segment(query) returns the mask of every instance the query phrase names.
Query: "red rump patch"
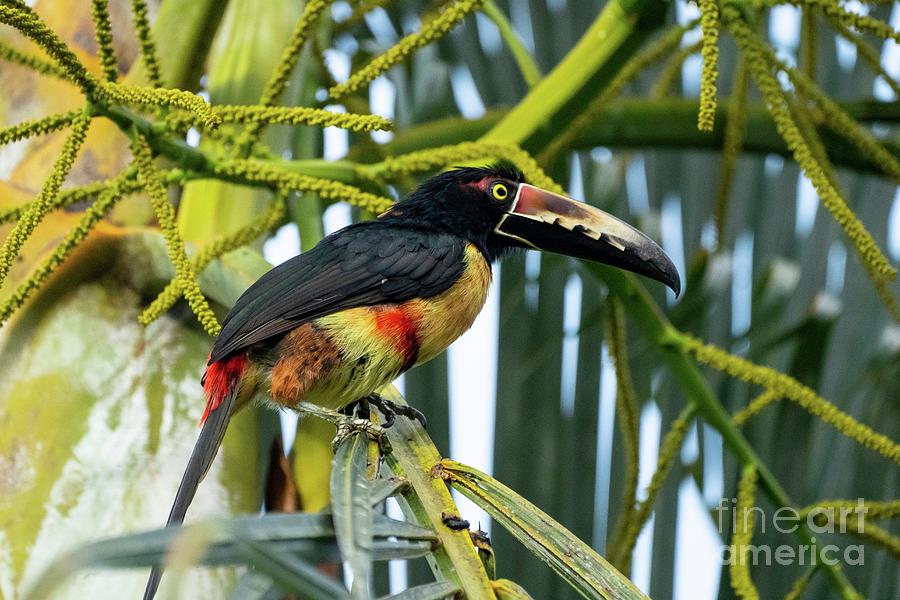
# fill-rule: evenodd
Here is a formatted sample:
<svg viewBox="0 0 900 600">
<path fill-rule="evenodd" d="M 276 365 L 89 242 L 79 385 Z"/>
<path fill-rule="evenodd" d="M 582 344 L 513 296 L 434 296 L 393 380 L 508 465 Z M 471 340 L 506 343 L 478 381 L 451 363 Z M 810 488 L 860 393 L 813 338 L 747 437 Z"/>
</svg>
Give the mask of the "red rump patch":
<svg viewBox="0 0 900 600">
<path fill-rule="evenodd" d="M 239 381 L 247 365 L 247 355 L 243 353 L 226 357 L 213 363 L 208 366 L 201 381 L 207 400 L 206 408 L 200 422 L 202 426 L 210 413 L 218 408 L 226 396 Z"/>
<path fill-rule="evenodd" d="M 375 309 L 375 326 L 378 334 L 393 341 L 396 349 L 402 356 L 404 360 L 403 371 L 407 370 L 413 366 L 417 358 L 419 349 L 418 328 L 418 319 L 403 307 L 387 309 Z"/>
</svg>

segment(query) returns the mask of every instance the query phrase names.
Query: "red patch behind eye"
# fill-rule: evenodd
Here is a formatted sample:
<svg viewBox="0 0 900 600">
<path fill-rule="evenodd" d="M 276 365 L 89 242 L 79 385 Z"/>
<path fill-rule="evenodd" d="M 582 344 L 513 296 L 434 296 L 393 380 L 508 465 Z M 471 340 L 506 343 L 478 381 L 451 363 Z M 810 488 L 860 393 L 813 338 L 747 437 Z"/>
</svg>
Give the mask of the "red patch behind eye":
<svg viewBox="0 0 900 600">
<path fill-rule="evenodd" d="M 201 381 L 207 400 L 206 408 L 200 422 L 202 425 L 211 412 L 215 411 L 220 405 L 226 396 L 239 381 L 246 367 L 248 359 L 246 354 L 238 354 L 223 358 L 211 364 L 207 368 Z"/>
<path fill-rule="evenodd" d="M 392 341 L 396 350 L 400 353 L 404 360 L 403 371 L 407 370 L 413 366 L 417 358 L 419 349 L 418 328 L 418 318 L 408 309 L 401 306 L 396 308 L 378 308 L 374 310 L 375 328 L 379 335 Z"/>
<path fill-rule="evenodd" d="M 483 192 L 487 191 L 489 181 L 493 180 L 495 178 L 492 176 L 487 176 L 478 181 L 467 183 L 464 185 L 471 187 L 473 187 Z"/>
</svg>

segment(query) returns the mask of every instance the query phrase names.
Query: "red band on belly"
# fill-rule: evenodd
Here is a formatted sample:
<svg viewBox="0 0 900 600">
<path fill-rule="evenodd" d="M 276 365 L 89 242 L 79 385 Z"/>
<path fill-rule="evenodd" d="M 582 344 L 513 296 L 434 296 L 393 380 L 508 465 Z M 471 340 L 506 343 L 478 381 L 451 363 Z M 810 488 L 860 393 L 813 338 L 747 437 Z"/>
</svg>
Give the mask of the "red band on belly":
<svg viewBox="0 0 900 600">
<path fill-rule="evenodd" d="M 374 313 L 376 331 L 379 335 L 392 341 L 396 350 L 400 353 L 404 361 L 402 370 L 406 371 L 415 364 L 419 350 L 418 327 L 418 317 L 402 306 L 396 308 L 375 308 Z"/>
</svg>

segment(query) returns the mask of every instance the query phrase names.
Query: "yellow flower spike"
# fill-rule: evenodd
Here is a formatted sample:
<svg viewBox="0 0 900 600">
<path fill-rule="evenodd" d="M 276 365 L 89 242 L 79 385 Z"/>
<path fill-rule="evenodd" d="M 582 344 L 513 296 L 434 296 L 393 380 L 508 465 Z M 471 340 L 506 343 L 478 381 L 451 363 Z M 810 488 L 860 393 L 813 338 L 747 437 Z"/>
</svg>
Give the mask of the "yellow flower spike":
<svg viewBox="0 0 900 600">
<path fill-rule="evenodd" d="M 718 56 L 719 14 L 717 0 L 699 0 L 699 7 L 701 14 L 700 25 L 702 33 L 702 45 L 701 52 L 703 59 L 700 94 L 700 105 L 698 117 L 698 129 L 704 132 L 711 133 L 714 128 L 716 106 L 718 67 Z"/>
<path fill-rule="evenodd" d="M 101 66 L 106 80 L 112 82 L 118 80 L 118 70 L 116 56 L 112 43 L 112 35 L 109 11 L 108 0 L 91 0 L 91 15 L 95 30 L 95 34 Z"/>
<path fill-rule="evenodd" d="M 637 396 L 633 386 L 627 355 L 627 334 L 623 308 L 620 300 L 612 298 L 608 305 L 605 327 L 605 335 L 616 374 L 616 414 L 618 418 L 622 435 L 626 467 L 626 476 L 622 492 L 623 496 L 622 509 L 615 526 L 611 546 L 617 546 L 635 510 L 638 480 L 639 448 L 639 430 L 640 412 L 638 407 Z"/>
<path fill-rule="evenodd" d="M 745 465 L 742 470 L 742 475 L 738 486 L 737 501 L 735 508 L 736 524 L 732 539 L 731 555 L 732 559 L 729 569 L 731 584 L 737 596 L 746 600 L 758 600 L 759 596 L 750 576 L 749 548 L 752 541 L 755 517 L 755 497 L 758 473 L 754 465 Z"/>
<path fill-rule="evenodd" d="M 681 345 L 700 362 L 743 381 L 764 387 L 798 404 L 808 412 L 834 427 L 843 435 L 895 462 L 900 465 L 900 446 L 889 438 L 860 423 L 795 379 L 772 368 L 755 364 L 746 359 L 735 356 L 711 344 L 706 344 L 690 335 L 682 335 Z"/>
<path fill-rule="evenodd" d="M 81 186 L 75 186 L 61 190 L 54 200 L 49 203 L 48 210 L 55 210 L 63 208 L 88 200 L 97 195 L 112 185 L 118 185 L 124 195 L 140 190 L 140 185 L 134 177 L 134 170 L 126 170 L 124 173 L 110 179 L 92 182 Z M 16 221 L 32 207 L 36 201 L 0 210 L 0 224 Z"/>
<path fill-rule="evenodd" d="M 83 241 L 90 232 L 122 197 L 122 191 L 116 183 L 108 186 L 102 191 L 97 199 L 84 213 L 78 224 L 66 236 L 53 252 L 23 283 L 19 285 L 9 298 L 0 305 L 0 325 L 6 322 L 11 316 L 49 277 L 66 259 L 75 247 Z"/>
<path fill-rule="evenodd" d="M 645 498 L 633 513 L 625 528 L 620 544 L 612 551 L 610 555 L 615 565 L 622 565 L 623 572 L 629 572 L 632 554 L 637 538 L 650 516 L 657 496 L 674 463 L 693 418 L 696 409 L 692 404 L 684 409 L 676 420 L 672 422 L 671 427 L 661 442 L 656 469 L 646 490 Z"/>
<path fill-rule="evenodd" d="M 746 125 L 748 76 L 746 62 L 739 57 L 728 107 L 727 121 L 724 134 L 719 176 L 716 197 L 714 204 L 714 220 L 716 235 L 716 245 L 721 249 L 725 236 L 726 220 L 737 161 L 741 152 Z"/>
<path fill-rule="evenodd" d="M 861 513 L 865 518 L 875 520 L 900 516 L 900 500 L 882 501 L 873 501 L 869 500 L 863 501 L 857 500 L 826 500 L 807 506 L 800 510 L 800 515 L 804 518 L 814 509 L 827 515 L 836 515 L 838 525 L 842 522 L 842 517 L 855 519 Z"/>
<path fill-rule="evenodd" d="M 398 43 L 354 73 L 344 82 L 332 87 L 329 91 L 330 97 L 336 100 L 359 89 L 379 76 L 392 66 L 405 60 L 416 50 L 443 37 L 468 15 L 475 12 L 485 0 L 460 0 L 440 10 L 437 15 L 423 23 L 420 30 L 401 39 Z"/>
<path fill-rule="evenodd" d="M 144 0 L 132 0 L 131 5 L 134 26 L 140 46 L 140 52 L 147 78 L 153 87 L 162 87 L 161 71 L 157 55 L 155 42 L 149 22 L 147 6 Z"/>
<path fill-rule="evenodd" d="M 50 209 L 52 204 L 58 195 L 62 184 L 73 165 L 86 136 L 91 121 L 87 115 L 81 114 L 72 121 L 71 131 L 65 142 L 49 176 L 45 181 L 37 198 L 22 215 L 0 249 L 0 286 L 5 280 L 13 263 L 25 242 Z"/>
<path fill-rule="evenodd" d="M 19 64 L 40 73 L 66 79 L 67 75 L 66 71 L 56 64 L 45 60 L 44 59 L 18 50 L 4 43 L 0 42 L 0 59 Z"/>
<path fill-rule="evenodd" d="M 349 130 L 366 132 L 376 130 L 383 131 L 393 129 L 393 124 L 389 119 L 376 115 L 345 113 L 340 113 L 317 108 L 303 107 L 278 107 L 256 106 L 219 105 L 213 107 L 213 112 L 225 123 L 280 124 L 298 124 L 327 127 L 331 126 Z"/>
<path fill-rule="evenodd" d="M 900 536 L 895 536 L 888 531 L 880 527 L 864 521 L 864 527 L 859 528 L 852 521 L 848 528 L 853 534 L 865 540 L 875 546 L 883 549 L 895 557 L 895 559 L 900 559 Z"/>
<path fill-rule="evenodd" d="M 191 112 L 199 118 L 204 127 L 215 129 L 221 122 L 220 118 L 216 115 L 211 106 L 202 98 L 195 94 L 181 90 L 164 88 L 153 88 L 124 85 L 112 83 L 103 83 L 98 90 L 100 96 L 108 102 L 141 106 L 164 106 L 183 109 Z"/>
<path fill-rule="evenodd" d="M 807 145 L 812 156 L 821 168 L 824 176 L 835 190 L 839 190 L 839 181 L 836 173 L 828 158 L 826 150 L 808 112 L 789 97 L 784 95 L 784 100 L 788 105 L 795 124 L 803 140 Z M 862 264 L 875 289 L 877 295 L 882 302 L 888 313 L 895 322 L 900 323 L 900 307 L 888 283 L 894 277 L 890 272 L 886 275 L 880 273 L 874 269 L 873 265 L 863 260 Z"/>
<path fill-rule="evenodd" d="M 819 135 L 811 113 L 804 103 L 791 95 L 783 94 L 783 99 L 795 124 L 803 142 L 807 145 L 810 153 L 822 170 L 823 174 L 834 189 L 840 193 L 840 183 L 835 170 L 827 155 L 827 151 Z"/>
<path fill-rule="evenodd" d="M 175 267 L 176 277 L 179 281 L 185 297 L 191 309 L 207 333 L 213 337 L 217 336 L 221 328 L 207 301 L 200 290 L 194 271 L 187 257 L 185 247 L 177 228 L 174 210 L 171 204 L 160 173 L 156 169 L 149 144 L 143 137 L 137 135 L 132 142 L 131 147 L 139 179 L 150 198 L 167 245 L 168 253 Z"/>
<path fill-rule="evenodd" d="M 389 209 L 394 204 L 391 199 L 378 196 L 343 183 L 281 170 L 262 161 L 241 159 L 225 162 L 216 166 L 214 174 L 229 178 L 237 178 L 252 182 L 264 182 L 278 188 L 314 193 L 327 200 L 345 201 L 377 214 Z"/>
<path fill-rule="evenodd" d="M 47 54 L 56 61 L 65 73 L 67 78 L 87 93 L 93 92 L 98 82 L 88 71 L 66 44 L 50 29 L 43 22 L 31 9 L 23 5 L 12 6 L 0 4 L 0 22 L 8 25 L 16 29 L 42 47 Z"/>
<path fill-rule="evenodd" d="M 218 239 L 203 247 L 191 263 L 195 273 L 200 273 L 210 262 L 226 253 L 246 245 L 258 238 L 278 225 L 285 215 L 285 199 L 283 195 L 271 203 L 269 211 L 261 217 L 230 235 Z M 182 287 L 179 278 L 174 278 L 166 287 L 142 313 L 138 319 L 139 323 L 146 325 L 154 321 L 174 304 L 182 294 Z"/>
<path fill-rule="evenodd" d="M 275 105 L 282 94 L 302 52 L 304 46 L 324 10 L 330 5 L 333 0 L 307 0 L 292 33 L 290 41 L 283 51 L 278 64 L 262 92 L 259 104 L 266 107 Z M 237 143 L 240 150 L 239 155 L 244 156 L 249 152 L 255 141 L 259 139 L 260 134 L 267 122 L 254 122 L 244 130 Z"/>
<path fill-rule="evenodd" d="M 521 170 L 531 184 L 559 193 L 564 193 L 563 188 L 545 174 L 536 161 L 526 151 L 515 145 L 480 142 L 466 142 L 455 145 L 446 146 L 419 151 L 385 159 L 383 166 L 384 171 L 388 176 L 428 171 L 462 162 L 486 158 L 496 158 L 508 160 Z"/>
<path fill-rule="evenodd" d="M 884 39 L 892 39 L 900 44 L 900 31 L 894 30 L 889 24 L 869 16 L 851 12 L 842 8 L 838 0 L 755 0 L 752 4 L 758 8 L 768 8 L 783 4 L 789 4 L 817 8 L 827 17 L 839 20 L 846 25 L 860 31 L 866 31 Z"/>
<path fill-rule="evenodd" d="M 629 59 L 596 98 L 553 139 L 541 153 L 539 159 L 542 164 L 550 164 L 552 160 L 566 150 L 576 135 L 585 130 L 596 117 L 623 88 L 648 67 L 674 51 L 680 43 L 686 31 L 694 28 L 698 22 L 693 21 L 683 26 L 674 26 Z"/>
<path fill-rule="evenodd" d="M 266 86 L 260 98 L 260 104 L 264 106 L 272 106 L 278 101 L 300 56 L 301 52 L 315 25 L 326 8 L 330 5 L 333 0 L 308 0 L 301 15 L 296 24 L 289 43 L 283 51 L 279 64 Z"/>
<path fill-rule="evenodd" d="M 862 127 L 835 102 L 829 98 L 804 73 L 788 66 L 776 58 L 774 52 L 766 48 L 766 57 L 780 70 L 786 73 L 797 87 L 798 92 L 812 100 L 825 115 L 824 121 L 827 126 L 841 135 L 853 144 L 875 163 L 880 165 L 884 171 L 896 181 L 900 183 L 900 161 L 884 147 L 870 131 Z"/>
<path fill-rule="evenodd" d="M 10 143 L 56 131 L 70 125 L 78 118 L 83 115 L 83 110 L 75 110 L 65 113 L 59 113 L 38 119 L 23 122 L 7 128 L 0 129 L 0 145 L 4 145 Z"/>
<path fill-rule="evenodd" d="M 733 419 L 737 425 L 743 425 L 748 420 L 760 412 L 766 407 L 780 399 L 779 394 L 771 390 L 766 390 L 753 399 L 746 407 L 734 414 Z"/>
<path fill-rule="evenodd" d="M 763 45 L 749 26 L 743 22 L 737 9 L 727 4 L 723 10 L 726 21 L 763 96 L 777 129 L 791 151 L 795 160 L 812 183 L 823 203 L 853 243 L 862 260 L 878 278 L 892 278 L 896 276 L 896 272 L 863 224 L 849 208 L 828 176 L 829 165 L 823 168 L 822 158 L 817 159 L 791 115 L 784 98 L 783 92 L 772 71 L 772 66 L 767 60 Z"/>
</svg>

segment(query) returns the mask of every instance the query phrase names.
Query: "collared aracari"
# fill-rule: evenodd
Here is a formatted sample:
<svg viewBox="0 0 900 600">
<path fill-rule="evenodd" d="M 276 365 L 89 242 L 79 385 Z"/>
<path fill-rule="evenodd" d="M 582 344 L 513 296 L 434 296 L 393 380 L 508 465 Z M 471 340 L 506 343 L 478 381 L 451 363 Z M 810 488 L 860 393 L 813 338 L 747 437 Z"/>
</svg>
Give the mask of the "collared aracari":
<svg viewBox="0 0 900 600">
<path fill-rule="evenodd" d="M 470 327 L 485 303 L 491 278 L 491 262 L 515 250 L 531 248 L 609 264 L 660 281 L 679 294 L 681 281 L 673 263 L 655 242 L 628 224 L 594 207 L 527 184 L 522 173 L 506 163 L 484 168 L 458 168 L 435 176 L 376 220 L 352 224 L 324 238 L 317 246 L 268 271 L 241 296 L 227 316 L 212 349 L 202 383 L 207 400 L 202 427 L 166 524 L 180 524 L 200 482 L 213 460 L 232 414 L 260 393 L 278 407 L 295 408 L 303 401 L 334 410 L 368 397 L 402 373 L 437 356 Z M 153 598 L 162 572 L 154 568 L 144 598 Z"/>
</svg>

